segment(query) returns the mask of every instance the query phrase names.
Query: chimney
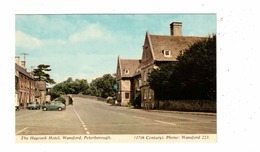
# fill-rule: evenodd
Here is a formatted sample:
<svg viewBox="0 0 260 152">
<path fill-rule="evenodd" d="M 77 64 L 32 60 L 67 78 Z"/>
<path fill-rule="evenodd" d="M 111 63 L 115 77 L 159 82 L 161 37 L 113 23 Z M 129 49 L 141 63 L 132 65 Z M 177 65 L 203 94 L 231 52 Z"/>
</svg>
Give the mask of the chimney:
<svg viewBox="0 0 260 152">
<path fill-rule="evenodd" d="M 182 36 L 182 22 L 172 22 L 170 25 L 170 32 L 171 36 Z"/>
<path fill-rule="evenodd" d="M 26 71 L 26 62 L 25 61 L 21 61 L 21 67 L 25 69 Z"/>
<path fill-rule="evenodd" d="M 15 63 L 18 65 L 20 65 L 20 58 L 21 57 L 17 56 L 15 58 Z"/>
</svg>

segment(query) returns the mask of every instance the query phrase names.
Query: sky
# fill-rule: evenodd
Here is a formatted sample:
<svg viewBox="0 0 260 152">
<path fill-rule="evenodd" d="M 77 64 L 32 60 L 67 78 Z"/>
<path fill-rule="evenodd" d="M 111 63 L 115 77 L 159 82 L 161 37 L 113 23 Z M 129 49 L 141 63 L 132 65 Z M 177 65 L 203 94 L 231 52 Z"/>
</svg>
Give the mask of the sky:
<svg viewBox="0 0 260 152">
<path fill-rule="evenodd" d="M 118 55 L 123 59 L 141 59 L 143 45 L 146 31 L 151 34 L 166 35 L 170 35 L 170 28 L 169 24 L 175 21 L 182 22 L 183 36 L 207 36 L 216 32 L 216 14 L 70 14 L 44 14 L 15 14 L 15 55 L 20 57 L 20 62 L 24 58 L 23 53 L 27 53 L 26 58 L 26 68 L 30 71 L 35 68 L 40 64 L 45 64 L 50 65 L 50 76 L 58 83 L 65 81 L 70 77 L 77 79 L 86 79 L 90 83 L 92 80 L 105 74 L 112 74 L 116 73 L 116 67 Z"/>
</svg>

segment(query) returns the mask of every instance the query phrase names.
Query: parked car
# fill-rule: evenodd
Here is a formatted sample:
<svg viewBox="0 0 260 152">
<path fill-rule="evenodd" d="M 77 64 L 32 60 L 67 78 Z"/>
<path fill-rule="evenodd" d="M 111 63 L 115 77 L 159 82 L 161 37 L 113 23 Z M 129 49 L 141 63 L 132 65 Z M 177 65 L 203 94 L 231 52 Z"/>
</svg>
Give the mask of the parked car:
<svg viewBox="0 0 260 152">
<path fill-rule="evenodd" d="M 60 101 L 58 100 L 54 100 L 49 103 L 54 103 L 60 105 L 64 111 L 66 109 L 66 105 Z"/>
<path fill-rule="evenodd" d="M 36 109 L 36 110 L 41 108 L 40 104 L 37 102 L 32 102 L 28 104 L 27 109 L 32 110 Z"/>
<path fill-rule="evenodd" d="M 60 102 L 61 103 L 57 103 L 60 104 L 60 105 L 64 111 L 66 109 L 66 105 Z"/>
<path fill-rule="evenodd" d="M 55 110 L 62 111 L 63 109 L 62 105 L 58 103 L 52 102 L 47 104 L 46 104 L 42 106 L 42 110 L 44 111 L 51 110 Z"/>
</svg>

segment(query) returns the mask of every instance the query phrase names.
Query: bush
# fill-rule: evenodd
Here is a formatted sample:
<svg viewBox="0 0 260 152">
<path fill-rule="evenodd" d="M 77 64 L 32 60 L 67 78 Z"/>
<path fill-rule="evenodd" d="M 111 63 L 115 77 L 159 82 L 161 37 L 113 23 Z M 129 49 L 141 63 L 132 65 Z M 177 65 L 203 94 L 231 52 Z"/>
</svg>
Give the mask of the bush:
<svg viewBox="0 0 260 152">
<path fill-rule="evenodd" d="M 139 92 L 137 92 L 135 96 L 134 102 L 131 104 L 136 108 L 141 108 L 141 93 Z"/>
<path fill-rule="evenodd" d="M 71 97 L 69 96 L 68 95 L 69 99 L 69 105 L 73 105 L 73 101 Z"/>
<path fill-rule="evenodd" d="M 114 102 L 113 97 L 107 97 L 106 102 L 109 103 L 113 103 Z"/>
</svg>

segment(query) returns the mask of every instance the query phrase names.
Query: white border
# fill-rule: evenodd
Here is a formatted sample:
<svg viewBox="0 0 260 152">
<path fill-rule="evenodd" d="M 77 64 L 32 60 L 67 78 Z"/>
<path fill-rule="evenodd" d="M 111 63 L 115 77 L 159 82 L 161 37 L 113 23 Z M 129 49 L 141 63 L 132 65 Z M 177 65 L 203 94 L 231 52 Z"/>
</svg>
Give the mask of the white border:
<svg viewBox="0 0 260 152">
<path fill-rule="evenodd" d="M 2 149 L 7 149 L 11 151 L 56 151 L 60 150 L 65 151 L 73 151 L 77 150 L 88 151 L 92 150 L 103 151 L 111 150 L 116 151 L 137 151 L 141 150 L 150 151 L 174 150 L 187 151 L 258 151 L 259 120 L 259 113 L 260 109 L 258 93 L 260 89 L 259 74 L 259 52 L 258 36 L 259 30 L 257 26 L 259 10 L 257 2 L 247 1 L 226 1 L 222 0 L 216 1 L 211 1 L 199 0 L 195 1 L 185 0 L 181 1 L 165 0 L 153 0 L 145 1 L 129 0 L 119 1 L 111 0 L 107 1 L 97 0 L 93 1 L 75 0 L 68 1 L 24 0 L 10 0 L 1 2 L 1 24 L 0 31 L 1 43 L 0 47 L 1 53 L 0 67 L 1 71 L 0 82 L 0 95 L 1 99 L 0 120 L 1 124 L 0 133 L 0 144 Z M 14 117 L 13 104 L 13 99 L 14 91 L 12 86 L 14 86 L 13 78 L 14 68 L 14 29 L 15 14 L 25 14 L 53 14 L 112 13 L 195 13 L 217 13 L 217 40 L 218 45 L 217 56 L 217 79 L 218 95 L 217 144 L 153 144 L 102 144 L 102 146 L 95 144 L 15 144 Z"/>
</svg>

